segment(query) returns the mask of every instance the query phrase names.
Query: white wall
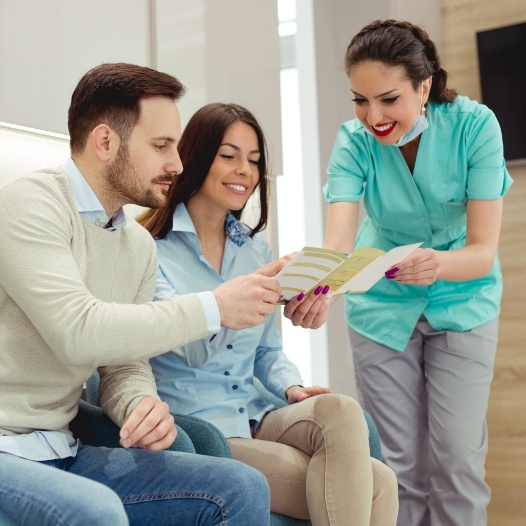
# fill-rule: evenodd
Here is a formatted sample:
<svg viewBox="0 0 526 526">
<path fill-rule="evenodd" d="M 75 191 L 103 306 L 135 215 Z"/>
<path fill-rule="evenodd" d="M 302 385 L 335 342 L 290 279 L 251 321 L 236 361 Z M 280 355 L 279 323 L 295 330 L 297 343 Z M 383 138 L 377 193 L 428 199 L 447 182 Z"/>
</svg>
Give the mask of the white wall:
<svg viewBox="0 0 526 526">
<path fill-rule="evenodd" d="M 67 134 L 67 111 L 72 91 L 80 78 L 87 70 L 103 62 L 128 62 L 150 66 L 175 75 L 187 86 L 188 91 L 179 104 L 183 126 L 196 110 L 207 102 L 218 101 L 243 103 L 256 115 L 268 137 L 273 173 L 282 173 L 280 111 L 280 55 L 276 1 L 262 2 L 255 0 L 135 0 L 89 1 L 79 0 L 0 0 L 0 121 Z M 12 150 L 8 158 L 0 159 L 0 172 L 10 174 L 17 155 Z M 20 165 L 40 167 L 30 150 Z M 271 219 L 267 230 L 271 241 L 276 240 L 275 221 Z M 245 220 L 252 221 L 248 213 Z"/>
<path fill-rule="evenodd" d="M 276 1 L 244 0 L 156 0 L 155 5 L 157 64 L 158 69 L 174 74 L 187 86 L 188 92 L 179 104 L 183 126 L 197 109 L 209 102 L 233 102 L 246 106 L 258 119 L 267 137 L 273 175 L 282 174 L 281 117 L 280 106 L 280 55 L 277 7 Z M 277 242 L 276 216 L 270 218 L 266 233 L 277 256 Z M 243 219 L 252 224 L 252 206 L 248 203 Z M 272 185 L 270 198 L 275 199 L 274 183 Z"/>
<path fill-rule="evenodd" d="M 0 120 L 21 125 L 67 134 L 67 111 L 72 91 L 80 78 L 87 70 L 103 62 L 131 62 L 143 65 L 151 65 L 149 0 L 66 0 L 0 0 Z"/>
</svg>

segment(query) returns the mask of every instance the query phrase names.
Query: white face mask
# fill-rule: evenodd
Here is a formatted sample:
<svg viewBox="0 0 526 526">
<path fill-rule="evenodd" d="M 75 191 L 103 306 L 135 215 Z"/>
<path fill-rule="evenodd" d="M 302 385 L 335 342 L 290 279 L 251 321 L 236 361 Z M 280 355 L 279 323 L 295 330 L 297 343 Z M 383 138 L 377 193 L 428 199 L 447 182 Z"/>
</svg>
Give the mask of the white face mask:
<svg viewBox="0 0 526 526">
<path fill-rule="evenodd" d="M 422 103 L 423 97 L 423 92 L 424 86 L 422 81 L 422 89 L 421 93 L 420 106 L 421 110 L 412 128 L 405 133 L 394 145 L 400 147 L 410 142 L 417 137 L 424 131 L 428 128 L 428 124 L 427 120 L 425 116 L 425 108 Z"/>
<path fill-rule="evenodd" d="M 420 102 L 421 112 L 418 116 L 412 128 L 407 131 L 399 140 L 394 143 L 394 146 L 400 147 L 410 142 L 420 135 L 424 131 L 428 128 L 428 122 L 425 116 L 425 108 L 422 103 L 423 93 L 423 82 Z M 365 131 L 376 138 L 373 132 L 372 132 L 366 127 L 364 127 Z"/>
<path fill-rule="evenodd" d="M 424 131 L 428 128 L 428 123 L 425 115 L 419 114 L 413 127 L 404 134 L 394 145 L 400 147 L 410 142 L 417 137 Z"/>
</svg>

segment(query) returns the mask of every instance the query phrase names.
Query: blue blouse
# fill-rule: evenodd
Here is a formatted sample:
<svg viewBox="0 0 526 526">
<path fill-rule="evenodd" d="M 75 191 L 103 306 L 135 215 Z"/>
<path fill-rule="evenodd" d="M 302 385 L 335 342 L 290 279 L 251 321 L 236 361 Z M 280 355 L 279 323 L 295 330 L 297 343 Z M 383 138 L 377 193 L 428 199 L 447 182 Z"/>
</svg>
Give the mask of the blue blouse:
<svg viewBox="0 0 526 526">
<path fill-rule="evenodd" d="M 191 343 L 150 360 L 160 397 L 169 404 L 171 411 L 200 417 L 214 424 L 227 437 L 251 437 L 249 420 L 260 421 L 266 413 L 276 408 L 266 403 L 253 385 L 254 374 L 274 394 L 284 400 L 286 388 L 303 382 L 298 369 L 283 353 L 276 321 L 277 308 L 274 314 L 268 317 L 265 323 L 253 328 L 236 331 L 223 328 L 212 341 L 204 340 Z M 272 260 L 271 249 L 263 234 L 259 233 L 252 238 L 247 235 L 248 228 L 229 214 L 225 225 L 227 237 L 220 275 L 208 262 L 202 253 L 201 244 L 185 206 L 181 203 L 175 211 L 172 231 L 163 239 L 157 240 L 159 266 L 156 299 L 160 300 L 175 294 L 212 290 L 229 279 L 252 272 Z"/>
<path fill-rule="evenodd" d="M 423 241 L 422 248 L 429 247 L 439 250 L 453 250 L 466 245 L 466 204 L 468 200 L 496 200 L 504 195 L 513 182 L 505 167 L 500 126 L 491 110 L 485 106 L 458 95 L 454 102 L 441 104 L 429 102 L 427 116 L 430 127 L 422 133 L 415 165 L 412 175 L 398 147 L 382 145 L 366 131 L 357 118 L 342 124 L 338 132 L 327 171 L 328 181 L 323 190 L 327 202 L 349 201 L 356 202 L 363 197 L 366 216 L 359 229 L 355 247 L 372 246 L 386 251 L 396 246 Z M 437 281 L 429 286 L 405 285 L 383 278 L 366 294 L 346 295 L 346 317 L 350 326 L 360 334 L 397 351 L 403 351 L 420 316 L 424 314 L 432 327 L 438 330 L 466 331 L 490 321 L 499 314 L 502 291 L 502 277 L 498 255 L 490 272 L 482 278 L 464 282 Z"/>
</svg>

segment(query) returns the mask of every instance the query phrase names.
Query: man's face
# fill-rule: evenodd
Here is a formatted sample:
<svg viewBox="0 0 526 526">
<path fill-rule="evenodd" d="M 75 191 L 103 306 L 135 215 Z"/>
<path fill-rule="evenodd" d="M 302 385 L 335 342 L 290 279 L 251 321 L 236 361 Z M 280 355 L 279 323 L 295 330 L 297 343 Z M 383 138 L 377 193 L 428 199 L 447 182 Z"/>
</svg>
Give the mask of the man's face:
<svg viewBox="0 0 526 526">
<path fill-rule="evenodd" d="M 124 204 L 134 204 L 145 207 L 158 208 L 164 205 L 170 184 L 174 182 L 176 174 L 182 172 L 182 164 L 177 149 L 177 144 L 181 134 L 180 116 L 176 105 L 171 99 L 164 97 L 142 99 L 141 104 L 141 118 L 133 130 L 127 142 L 121 142 L 114 162 L 106 170 L 106 181 L 111 192 L 121 197 Z"/>
</svg>

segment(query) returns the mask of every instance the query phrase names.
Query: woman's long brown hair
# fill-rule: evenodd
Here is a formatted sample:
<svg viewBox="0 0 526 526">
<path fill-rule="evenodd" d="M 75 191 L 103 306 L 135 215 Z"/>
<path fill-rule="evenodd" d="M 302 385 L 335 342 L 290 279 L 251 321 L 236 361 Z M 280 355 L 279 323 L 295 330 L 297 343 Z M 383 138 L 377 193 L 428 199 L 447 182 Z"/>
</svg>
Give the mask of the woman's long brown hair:
<svg viewBox="0 0 526 526">
<path fill-rule="evenodd" d="M 178 147 L 184 171 L 177 177 L 175 184 L 171 185 L 168 196 L 167 204 L 159 209 L 149 209 L 140 215 L 136 220 L 141 224 L 156 238 L 164 238 L 172 228 L 174 211 L 180 203 L 185 203 L 199 191 L 206 178 L 228 128 L 235 122 L 243 122 L 252 127 L 257 135 L 260 157 L 258 162 L 259 172 L 259 186 L 260 213 L 258 222 L 248 235 L 252 236 L 265 228 L 268 218 L 268 197 L 269 189 L 267 173 L 267 148 L 265 139 L 262 129 L 252 113 L 238 104 L 212 103 L 201 108 L 191 117 L 182 134 Z M 231 212 L 237 219 L 241 217 L 244 208 Z"/>
</svg>

